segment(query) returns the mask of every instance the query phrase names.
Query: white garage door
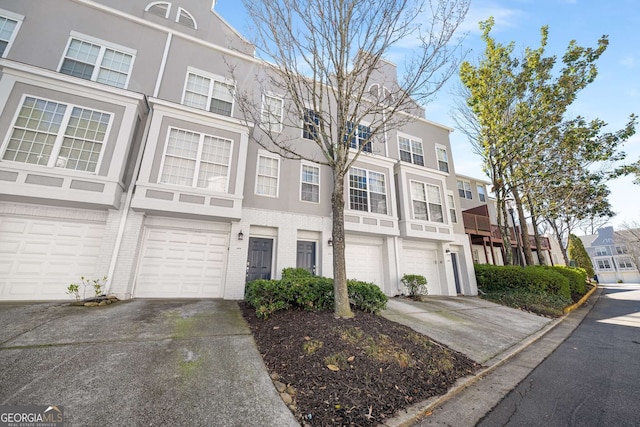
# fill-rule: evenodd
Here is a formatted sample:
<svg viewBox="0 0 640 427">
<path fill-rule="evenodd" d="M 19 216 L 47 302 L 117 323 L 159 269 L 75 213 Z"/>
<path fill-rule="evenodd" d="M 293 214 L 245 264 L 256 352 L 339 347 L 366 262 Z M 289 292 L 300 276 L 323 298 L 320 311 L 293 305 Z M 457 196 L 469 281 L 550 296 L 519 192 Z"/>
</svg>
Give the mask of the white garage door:
<svg viewBox="0 0 640 427">
<path fill-rule="evenodd" d="M 91 279 L 100 278 L 107 272 L 96 272 L 105 225 L 101 222 L 85 222 L 0 216 L 0 300 L 36 300 L 71 299 L 65 292 L 70 283 L 79 283 L 82 275 Z"/>
<path fill-rule="evenodd" d="M 422 249 L 404 248 L 403 253 L 403 274 L 414 274 L 423 275 L 427 280 L 428 295 L 437 295 L 442 294 L 440 287 L 439 272 L 437 261 L 436 250 Z"/>
<path fill-rule="evenodd" d="M 135 287 L 135 296 L 147 298 L 218 298 L 222 296 L 227 250 L 228 234 L 216 232 L 203 232 L 155 228 L 147 228 L 142 249 L 142 254 Z"/>
<path fill-rule="evenodd" d="M 361 281 L 370 282 L 382 287 L 383 281 L 382 264 L 382 246 L 378 245 L 356 244 L 347 243 L 345 249 L 347 279 L 356 279 Z"/>
</svg>

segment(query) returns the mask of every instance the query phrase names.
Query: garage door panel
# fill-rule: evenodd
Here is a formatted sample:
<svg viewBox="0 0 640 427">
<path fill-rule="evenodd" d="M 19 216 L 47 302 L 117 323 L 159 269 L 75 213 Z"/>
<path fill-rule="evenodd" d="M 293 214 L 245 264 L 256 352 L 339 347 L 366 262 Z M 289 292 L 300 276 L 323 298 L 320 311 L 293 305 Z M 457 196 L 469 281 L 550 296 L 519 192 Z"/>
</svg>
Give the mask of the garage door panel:
<svg viewBox="0 0 640 427">
<path fill-rule="evenodd" d="M 0 216 L 0 251 L 1 255 L 0 268 L 2 283 L 0 290 L 0 299 L 13 300 L 70 299 L 65 290 L 69 284 L 79 282 L 81 276 L 90 277 L 97 277 L 96 270 L 101 252 L 102 241 L 105 226 L 105 222 L 89 222 L 23 217 Z"/>
<path fill-rule="evenodd" d="M 382 247 L 377 245 L 347 244 L 345 248 L 347 277 L 353 279 L 374 283 L 379 286 L 383 284 L 382 277 Z"/>
<path fill-rule="evenodd" d="M 136 288 L 135 293 L 137 297 L 162 298 L 182 298 L 221 297 L 223 289 L 224 269 L 226 262 L 228 234 L 219 232 L 205 232 L 149 228 L 146 233 L 140 265 L 136 281 Z"/>
<path fill-rule="evenodd" d="M 405 248 L 403 252 L 404 268 L 403 274 L 418 274 L 424 276 L 427 280 L 428 294 L 435 295 L 440 294 L 439 274 L 436 251 L 428 249 L 413 249 Z"/>
</svg>

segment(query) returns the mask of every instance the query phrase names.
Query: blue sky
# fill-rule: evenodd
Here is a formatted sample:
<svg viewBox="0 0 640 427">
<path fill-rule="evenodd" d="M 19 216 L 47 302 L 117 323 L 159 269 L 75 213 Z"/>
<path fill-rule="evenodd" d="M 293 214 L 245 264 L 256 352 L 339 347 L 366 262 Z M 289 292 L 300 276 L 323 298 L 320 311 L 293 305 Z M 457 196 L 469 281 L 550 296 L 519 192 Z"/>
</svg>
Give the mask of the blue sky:
<svg viewBox="0 0 640 427">
<path fill-rule="evenodd" d="M 570 40 L 575 39 L 581 46 L 595 46 L 599 37 L 603 35 L 609 35 L 609 47 L 598 62 L 599 73 L 594 83 L 580 93 L 570 110 L 571 115 L 580 115 L 589 119 L 600 118 L 609 124 L 607 130 L 614 131 L 623 127 L 631 113 L 640 114 L 640 5 L 637 0 L 471 0 L 471 8 L 462 29 L 468 33 L 463 46 L 469 52 L 467 58 L 472 62 L 482 54 L 484 45 L 479 36 L 478 22 L 492 16 L 497 22 L 491 34 L 497 41 L 507 43 L 514 40 L 517 53 L 527 47 L 538 48 L 540 38 L 540 27 L 549 25 L 548 55 L 562 56 Z M 610 200 L 616 215 L 610 223 L 616 227 L 626 221 L 640 221 L 640 186 L 633 184 L 630 176 L 610 182 L 611 192 Z M 456 173 L 484 179 L 479 157 L 472 153 L 469 143 L 463 133 L 457 130 L 450 135 Z M 458 82 L 456 76 L 437 96 L 435 100 L 426 106 L 426 118 L 451 127 L 455 127 L 451 115 L 454 104 L 450 89 Z M 215 9 L 221 16 L 243 35 L 249 35 L 249 20 L 239 0 L 218 0 Z M 640 128 L 637 133 L 623 146 L 629 158 L 635 161 L 640 157 Z"/>
</svg>

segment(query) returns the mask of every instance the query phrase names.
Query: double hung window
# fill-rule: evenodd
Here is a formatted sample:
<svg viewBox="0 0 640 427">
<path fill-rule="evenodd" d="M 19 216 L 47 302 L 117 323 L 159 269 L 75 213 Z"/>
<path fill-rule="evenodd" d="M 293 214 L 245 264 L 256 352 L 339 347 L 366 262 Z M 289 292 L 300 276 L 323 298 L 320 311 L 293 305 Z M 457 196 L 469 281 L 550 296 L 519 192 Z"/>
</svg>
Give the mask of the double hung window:
<svg viewBox="0 0 640 427">
<path fill-rule="evenodd" d="M 354 129 L 354 123 L 349 122 L 347 129 L 348 134 L 353 133 L 349 141 L 350 148 L 357 149 L 362 146 L 362 151 L 368 152 L 372 152 L 371 141 L 371 132 L 370 127 L 365 125 L 359 124 Z"/>
<path fill-rule="evenodd" d="M 14 39 L 22 22 L 23 17 L 4 10 L 0 10 L 0 57 L 5 57 Z"/>
<path fill-rule="evenodd" d="M 385 178 L 384 174 L 357 168 L 351 168 L 349 172 L 349 187 L 350 209 L 372 213 L 387 214 L 386 193 Z"/>
<path fill-rule="evenodd" d="M 319 167 L 306 164 L 301 164 L 301 200 L 304 201 L 318 203 L 319 201 L 320 173 Z"/>
<path fill-rule="evenodd" d="M 188 71 L 183 99 L 183 104 L 189 106 L 226 116 L 231 116 L 233 108 L 233 97 L 234 85 L 220 77 L 202 74 L 191 71 Z"/>
<path fill-rule="evenodd" d="M 160 176 L 160 183 L 171 184 L 199 188 L 204 188 L 218 192 L 227 192 L 227 187 L 232 146 L 232 141 L 224 138 L 169 127 L 169 133 Z"/>
<path fill-rule="evenodd" d="M 411 181 L 411 191 L 414 219 L 444 223 L 444 219 L 442 201 L 440 193 L 440 189 L 438 186 L 416 181 Z"/>
<path fill-rule="evenodd" d="M 472 197 L 471 186 L 469 182 L 465 181 L 458 180 L 457 183 L 458 193 L 460 198 L 463 198 L 471 200 L 473 199 Z"/>
<path fill-rule="evenodd" d="M 449 171 L 449 164 L 447 152 L 445 148 L 440 147 L 436 147 L 436 151 L 438 164 L 438 170 L 448 173 Z"/>
<path fill-rule="evenodd" d="M 264 94 L 263 99 L 261 118 L 262 123 L 269 132 L 281 132 L 283 127 L 283 115 L 284 103 L 283 99 L 275 96 Z"/>
<path fill-rule="evenodd" d="M 418 165 L 424 166 L 424 158 L 422 142 L 403 136 L 399 136 L 398 140 L 399 144 L 400 160 Z"/>
<path fill-rule="evenodd" d="M 116 47 L 105 42 L 86 37 L 72 36 L 69 41 L 60 69 L 61 73 L 121 88 L 126 88 L 132 68 L 135 54 L 133 50 L 121 47 Z"/>
<path fill-rule="evenodd" d="M 258 155 L 258 164 L 256 182 L 256 194 L 258 195 L 272 197 L 278 197 L 279 167 L 280 161 L 278 158 L 265 155 Z"/>
</svg>

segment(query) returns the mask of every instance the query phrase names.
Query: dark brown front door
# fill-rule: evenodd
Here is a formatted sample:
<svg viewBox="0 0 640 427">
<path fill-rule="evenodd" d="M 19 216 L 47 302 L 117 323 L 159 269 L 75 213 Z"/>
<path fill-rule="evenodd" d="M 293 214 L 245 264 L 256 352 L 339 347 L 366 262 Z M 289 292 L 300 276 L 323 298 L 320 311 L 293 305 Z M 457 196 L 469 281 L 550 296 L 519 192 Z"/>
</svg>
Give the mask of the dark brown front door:
<svg viewBox="0 0 640 427">
<path fill-rule="evenodd" d="M 272 261 L 273 239 L 259 238 L 250 237 L 249 242 L 249 249 L 247 263 L 247 273 L 246 277 L 247 282 L 259 279 L 271 279 L 271 267 Z"/>
</svg>

